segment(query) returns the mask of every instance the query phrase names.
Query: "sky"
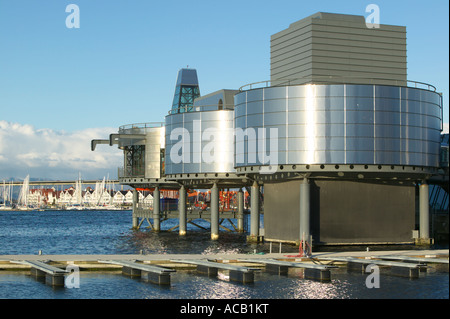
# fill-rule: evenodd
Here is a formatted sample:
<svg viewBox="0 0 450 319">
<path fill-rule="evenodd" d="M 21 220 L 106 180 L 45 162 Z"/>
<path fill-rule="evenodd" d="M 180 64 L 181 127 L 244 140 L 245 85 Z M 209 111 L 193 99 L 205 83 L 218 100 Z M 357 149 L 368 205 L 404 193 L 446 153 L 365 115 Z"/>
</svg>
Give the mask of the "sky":
<svg viewBox="0 0 450 319">
<path fill-rule="evenodd" d="M 449 67 L 449 4 L 447 0 L 411 1 L 316 1 L 288 0 L 228 1 L 72 0 L 0 0 L 0 178 L 23 178 L 28 174 L 35 178 L 62 179 L 76 179 L 81 172 L 83 178 L 101 178 L 107 174 L 115 178 L 123 160 L 121 150 L 101 144 L 94 153 L 90 151 L 90 139 L 108 138 L 109 134 L 117 132 L 119 126 L 132 123 L 163 122 L 171 106 L 178 69 L 188 66 L 197 70 L 202 96 L 220 89 L 236 89 L 248 83 L 270 79 L 270 36 L 286 28 L 292 23 L 320 11 L 367 16 L 366 6 L 373 3 L 380 7 L 380 23 L 407 26 L 407 45 L 408 79 L 433 84 L 444 96 L 444 122 L 448 123 Z M 65 10 L 69 4 L 77 4 L 80 15 L 80 28 L 67 28 L 66 19 L 72 13 Z"/>
</svg>

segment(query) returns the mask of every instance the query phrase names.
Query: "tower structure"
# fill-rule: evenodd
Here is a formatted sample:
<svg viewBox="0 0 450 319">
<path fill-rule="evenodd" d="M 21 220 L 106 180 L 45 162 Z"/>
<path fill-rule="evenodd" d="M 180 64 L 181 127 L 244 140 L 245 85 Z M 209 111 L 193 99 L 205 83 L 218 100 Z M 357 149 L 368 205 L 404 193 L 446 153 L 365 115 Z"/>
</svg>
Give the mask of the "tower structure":
<svg viewBox="0 0 450 319">
<path fill-rule="evenodd" d="M 172 114 L 178 113 L 191 112 L 194 101 L 196 98 L 200 97 L 200 92 L 198 80 L 197 73 L 195 69 L 183 68 L 179 70 L 176 85 L 172 107 Z"/>
</svg>

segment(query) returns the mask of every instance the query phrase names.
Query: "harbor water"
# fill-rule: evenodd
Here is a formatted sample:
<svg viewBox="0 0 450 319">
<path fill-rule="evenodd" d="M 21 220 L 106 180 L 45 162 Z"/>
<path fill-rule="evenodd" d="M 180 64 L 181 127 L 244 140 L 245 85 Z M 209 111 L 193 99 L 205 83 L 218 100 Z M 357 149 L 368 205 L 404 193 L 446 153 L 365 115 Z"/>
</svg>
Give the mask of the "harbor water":
<svg viewBox="0 0 450 319">
<path fill-rule="evenodd" d="M 0 299 L 7 299 L 406 299 L 449 299 L 449 272 L 429 271 L 416 280 L 392 276 L 380 276 L 380 288 L 368 288 L 365 283 L 368 275 L 349 273 L 343 268 L 332 273 L 332 282 L 322 283 L 304 279 L 294 271 L 287 276 L 272 275 L 262 271 L 256 273 L 254 283 L 249 285 L 237 284 L 224 278 L 220 279 L 198 276 L 186 271 L 180 271 L 173 274 L 170 287 L 161 287 L 115 273 L 103 272 L 81 272 L 79 289 L 53 288 L 37 281 L 24 272 L 4 271 L 0 272 Z M 260 254 L 269 253 L 269 243 L 257 244 L 246 243 L 246 234 L 221 231 L 219 240 L 214 241 L 210 240 L 210 233 L 189 224 L 187 236 L 179 236 L 177 231 L 155 233 L 144 228 L 139 231 L 131 230 L 131 211 L 2 211 L 0 215 L 0 255 L 38 254 L 40 250 L 43 255 L 60 254 L 174 254 L 178 253 L 207 254 Z M 298 253 L 297 248 L 289 245 L 282 245 L 282 252 L 287 254 Z M 177 220 L 169 220 L 162 223 L 162 230 L 177 226 Z M 196 221 L 200 226 L 209 227 L 208 222 Z M 273 250 L 278 252 L 278 245 L 274 245 Z"/>
</svg>

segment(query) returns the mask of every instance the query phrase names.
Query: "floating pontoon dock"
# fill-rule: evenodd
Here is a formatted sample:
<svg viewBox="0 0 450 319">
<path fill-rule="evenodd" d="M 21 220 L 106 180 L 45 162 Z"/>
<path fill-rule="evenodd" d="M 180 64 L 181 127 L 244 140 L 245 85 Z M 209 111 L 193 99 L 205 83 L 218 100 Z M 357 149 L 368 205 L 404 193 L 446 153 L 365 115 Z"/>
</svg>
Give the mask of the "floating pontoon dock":
<svg viewBox="0 0 450 319">
<path fill-rule="evenodd" d="M 309 262 L 291 262 L 279 260 L 271 259 L 243 259 L 239 261 L 243 261 L 257 263 L 261 263 L 265 264 L 266 271 L 277 274 L 282 275 L 287 275 L 288 271 L 288 268 L 292 267 L 297 268 L 303 268 L 305 272 L 305 278 L 310 279 L 322 281 L 330 281 L 331 279 L 330 269 L 334 268 L 338 268 L 337 266 L 325 265 L 318 264 Z"/>
<path fill-rule="evenodd" d="M 218 270 L 229 271 L 229 282 L 244 283 L 251 283 L 255 281 L 255 272 L 263 270 L 272 273 L 286 275 L 289 268 L 297 268 L 304 269 L 304 278 L 320 281 L 330 281 L 334 270 L 338 268 L 358 269 L 362 274 L 366 267 L 371 264 L 390 269 L 390 274 L 404 276 L 411 278 L 418 278 L 420 271 L 433 267 L 440 271 L 448 271 L 449 250 L 403 250 L 401 251 L 365 251 L 318 253 L 313 254 L 312 258 L 290 256 L 282 253 L 252 254 L 154 254 L 147 255 L 141 254 L 115 255 L 0 255 L 0 272 L 10 270 L 31 270 L 32 275 L 38 277 L 45 276 L 47 284 L 55 286 L 64 286 L 64 277 L 70 273 L 66 270 L 69 265 L 78 267 L 81 272 L 88 271 L 100 271 L 121 270 L 123 274 L 134 276 L 140 276 L 143 281 L 161 285 L 171 285 L 171 274 L 183 270 L 194 270 L 212 277 L 218 277 Z"/>
<path fill-rule="evenodd" d="M 65 276 L 68 272 L 68 271 L 53 266 L 41 261 L 33 260 L 34 261 L 28 260 L 22 260 L 20 261 L 11 261 L 11 263 L 21 264 L 25 265 L 30 266 L 31 275 L 36 278 L 41 277 L 45 277 L 45 282 L 50 285 L 55 286 L 64 286 L 64 282 Z"/>
<path fill-rule="evenodd" d="M 161 285 L 170 285 L 170 273 L 177 271 L 175 270 L 162 267 L 149 265 L 138 263 L 134 261 L 112 260 L 103 261 L 102 259 L 97 262 L 101 263 L 117 265 L 122 266 L 122 273 L 126 275 L 133 276 L 139 276 L 145 281 Z"/>
</svg>

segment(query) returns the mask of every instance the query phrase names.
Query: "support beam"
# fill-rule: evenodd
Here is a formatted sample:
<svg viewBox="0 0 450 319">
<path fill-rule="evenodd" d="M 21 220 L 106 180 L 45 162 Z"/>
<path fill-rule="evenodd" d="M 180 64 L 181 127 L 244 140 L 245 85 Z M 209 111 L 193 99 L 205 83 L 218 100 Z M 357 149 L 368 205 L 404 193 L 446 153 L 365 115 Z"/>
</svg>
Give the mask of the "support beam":
<svg viewBox="0 0 450 319">
<path fill-rule="evenodd" d="M 156 232 L 160 231 L 160 191 L 158 186 L 156 186 L 153 193 L 153 228 Z"/>
<path fill-rule="evenodd" d="M 429 238 L 429 188 L 428 184 L 424 183 L 422 183 L 419 187 L 419 200 L 420 214 L 419 212 L 420 218 L 420 228 L 419 232 L 420 236 L 421 239 L 428 238 Z"/>
<path fill-rule="evenodd" d="M 217 183 L 214 183 L 212 188 L 211 189 L 211 199 L 210 203 L 211 207 L 210 206 L 211 216 L 211 239 L 216 241 L 219 237 L 219 190 L 217 186 Z"/>
<path fill-rule="evenodd" d="M 244 232 L 244 194 L 241 188 L 238 193 L 238 204 L 237 229 L 238 232 Z"/>
<path fill-rule="evenodd" d="M 259 209 L 260 211 L 259 202 L 260 188 L 257 182 L 255 180 L 251 188 L 251 209 L 250 224 L 251 222 L 250 229 L 250 236 L 248 236 L 247 240 L 251 242 L 258 242 L 260 239 L 259 233 L 260 223 L 260 214 Z"/>
<path fill-rule="evenodd" d="M 300 185 L 300 243 L 305 254 L 311 253 L 311 249 L 310 234 L 310 185 L 308 179 L 305 177 Z"/>
<path fill-rule="evenodd" d="M 178 202 L 179 214 L 179 235 L 181 236 L 185 236 L 186 234 L 187 224 L 186 203 L 186 189 L 184 185 L 183 184 L 179 190 L 179 198 Z"/>
<path fill-rule="evenodd" d="M 430 225 L 429 204 L 429 186 L 425 181 L 419 187 L 419 222 L 420 220 L 419 227 L 419 237 L 418 244 L 430 244 L 430 234 L 429 229 Z"/>
<path fill-rule="evenodd" d="M 135 229 L 139 229 L 139 217 L 135 217 L 136 215 L 137 206 L 139 199 L 138 193 L 136 189 L 133 189 L 133 201 L 132 206 L 133 210 L 132 215 L 132 228 Z"/>
</svg>

